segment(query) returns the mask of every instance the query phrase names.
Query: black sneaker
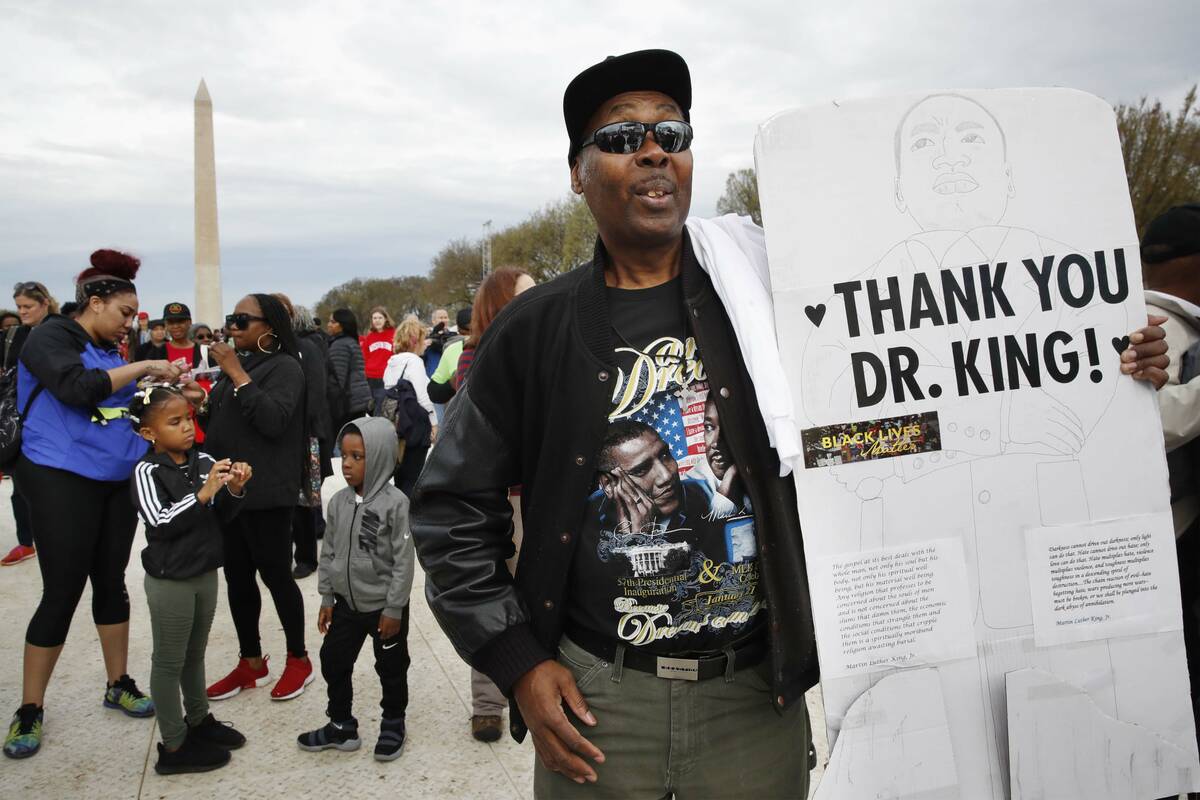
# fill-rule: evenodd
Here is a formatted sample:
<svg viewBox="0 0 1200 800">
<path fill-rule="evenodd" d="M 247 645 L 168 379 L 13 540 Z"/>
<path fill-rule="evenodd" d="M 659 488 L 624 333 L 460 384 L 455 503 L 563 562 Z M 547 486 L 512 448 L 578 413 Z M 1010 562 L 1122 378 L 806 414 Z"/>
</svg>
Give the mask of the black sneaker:
<svg viewBox="0 0 1200 800">
<path fill-rule="evenodd" d="M 234 750 L 242 747 L 246 741 L 246 737 L 236 730 L 231 723 L 216 720 L 210 712 L 194 727 L 189 724 L 188 738 L 209 744 L 225 750 Z"/>
<path fill-rule="evenodd" d="M 315 566 L 301 562 L 296 564 L 293 570 L 293 577 L 298 580 L 305 578 L 311 575 L 315 572 Z"/>
<path fill-rule="evenodd" d="M 231 758 L 229 752 L 213 745 L 186 737 L 179 749 L 173 752 L 168 751 L 162 744 L 158 743 L 158 759 L 155 765 L 155 772 L 161 775 L 201 772 L 215 770 L 228 764 Z"/>
<path fill-rule="evenodd" d="M 381 732 L 374 750 L 374 758 L 378 761 L 392 761 L 401 755 L 405 739 L 405 718 L 402 716 L 396 719 L 383 719 L 381 723 Z"/>
<path fill-rule="evenodd" d="M 362 741 L 359 737 L 356 719 L 352 718 L 348 721 L 338 722 L 331 721 L 322 728 L 302 734 L 297 739 L 299 747 L 304 751 L 316 752 L 331 748 L 343 751 L 354 751 L 360 747 Z"/>
</svg>

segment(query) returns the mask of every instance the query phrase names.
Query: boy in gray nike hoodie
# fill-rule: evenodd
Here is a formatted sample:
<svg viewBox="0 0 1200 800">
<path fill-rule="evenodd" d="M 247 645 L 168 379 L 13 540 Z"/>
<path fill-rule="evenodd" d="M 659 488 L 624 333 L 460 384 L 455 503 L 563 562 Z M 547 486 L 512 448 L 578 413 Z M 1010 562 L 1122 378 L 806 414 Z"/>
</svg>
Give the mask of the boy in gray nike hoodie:
<svg viewBox="0 0 1200 800">
<path fill-rule="evenodd" d="M 382 681 L 382 719 L 380 736 L 375 748 L 375 760 L 390 761 L 400 756 L 405 736 L 405 713 L 408 699 L 407 672 L 410 662 L 407 645 L 409 602 L 415 559 L 409 524 L 409 499 L 391 483 L 397 459 L 398 438 L 392 423 L 383 417 L 362 417 L 347 424 L 339 434 L 343 472 L 348 485 L 331 498 L 326 514 L 327 525 L 319 560 L 319 589 L 322 599 L 317 628 L 325 637 L 320 653 L 322 673 L 328 688 L 328 725 L 297 737 L 300 748 L 312 752 L 326 749 L 355 750 L 361 745 L 357 721 L 351 713 L 353 668 L 367 636 L 373 639 L 376 671 Z"/>
</svg>

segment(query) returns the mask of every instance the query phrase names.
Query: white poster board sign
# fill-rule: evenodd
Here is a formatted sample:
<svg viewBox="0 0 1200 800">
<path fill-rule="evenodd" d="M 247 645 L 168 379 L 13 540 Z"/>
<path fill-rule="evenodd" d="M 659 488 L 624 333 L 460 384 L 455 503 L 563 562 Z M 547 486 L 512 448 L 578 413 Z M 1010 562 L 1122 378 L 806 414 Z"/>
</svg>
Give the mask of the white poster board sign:
<svg viewBox="0 0 1200 800">
<path fill-rule="evenodd" d="M 1151 735 L 1037 742 L 1062 751 L 1021 762 L 1077 765 L 1125 757 L 1173 765 L 1141 785 L 1153 797 L 1200 788 L 1183 648 L 1163 443 L 1153 390 L 1119 373 L 1127 333 L 1145 324 L 1138 245 L 1112 109 L 1096 97 L 1068 90 L 995 90 L 841 103 L 778 115 L 760 128 L 756 153 L 780 347 L 802 434 L 805 464 L 795 475 L 809 567 L 829 734 L 834 744 L 855 702 L 896 671 L 931 667 L 940 687 L 955 762 L 938 773 L 956 776 L 958 797 L 1009 798 L 1009 742 L 1031 741 L 1040 716 L 1056 707 L 1036 691 L 1020 700 L 1019 730 L 1009 730 L 1006 675 L 1031 667 L 1088 698 L 1097 712 L 1092 725 L 1137 726 Z M 1067 617 L 1052 602 L 1064 547 L 1102 568 L 1111 558 L 1140 582 L 1134 592 L 1112 582 L 1122 621 Z M 889 797 L 908 797 L 927 789 L 905 785 L 912 766 L 888 762 L 897 778 L 857 782 L 843 767 L 822 797 L 861 797 L 859 786 L 888 786 Z M 1011 797 L 1042 797 L 1037 770 L 1029 770 Z M 1097 752 L 1094 741 L 1130 742 L 1136 753 Z M 878 617 L 878 631 L 855 626 Z"/>
</svg>

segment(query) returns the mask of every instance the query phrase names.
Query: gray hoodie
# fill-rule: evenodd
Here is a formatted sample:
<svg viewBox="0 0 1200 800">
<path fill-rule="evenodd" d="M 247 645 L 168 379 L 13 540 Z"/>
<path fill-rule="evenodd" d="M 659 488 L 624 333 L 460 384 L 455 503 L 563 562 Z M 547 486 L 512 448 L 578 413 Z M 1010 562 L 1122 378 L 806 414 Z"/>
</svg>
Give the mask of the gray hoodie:
<svg viewBox="0 0 1200 800">
<path fill-rule="evenodd" d="M 393 424 L 383 417 L 363 417 L 350 422 L 342 430 L 354 425 L 363 437 L 366 455 L 364 490 L 361 502 L 352 486 L 342 489 L 331 499 L 326 514 L 327 523 L 319 561 L 319 588 L 323 607 L 334 606 L 334 595 L 340 595 L 355 611 L 370 612 L 382 609 L 387 616 L 399 619 L 408 602 L 413 579 L 415 558 L 409 525 L 409 500 L 391 482 L 396 461 L 398 440 Z"/>
</svg>

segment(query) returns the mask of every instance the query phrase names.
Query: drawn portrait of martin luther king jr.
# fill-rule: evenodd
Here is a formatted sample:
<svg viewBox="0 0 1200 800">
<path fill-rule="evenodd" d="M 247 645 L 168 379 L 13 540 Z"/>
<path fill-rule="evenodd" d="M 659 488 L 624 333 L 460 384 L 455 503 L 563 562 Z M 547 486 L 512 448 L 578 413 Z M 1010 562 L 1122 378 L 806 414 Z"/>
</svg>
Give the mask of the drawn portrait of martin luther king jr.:
<svg viewBox="0 0 1200 800">
<path fill-rule="evenodd" d="M 1086 380 L 956 398 L 951 390 L 937 402 L 894 401 L 890 391 L 868 414 L 875 419 L 937 409 L 942 451 L 832 468 L 833 478 L 862 501 L 859 537 L 862 548 L 900 546 L 941 536 L 961 538 L 970 567 L 969 581 L 977 622 L 991 628 L 1023 628 L 1032 622 L 1028 604 L 1008 602 L 1013 586 L 1027 584 L 1021 526 L 1088 520 L 1087 493 L 1076 457 L 1110 405 L 1117 375 L 1111 372 L 1100 385 Z M 865 334 L 851 342 L 829 325 L 814 330 L 806 346 L 803 399 L 807 417 L 821 424 L 863 419 L 868 412 L 857 407 L 848 353 L 852 349 L 884 353 L 888 347 L 908 346 L 920 355 L 919 379 L 926 386 L 955 387 L 951 341 L 1064 329 L 1080 344 L 1084 328 L 1123 333 L 1129 326 L 1122 306 L 1100 303 L 1080 309 L 1058 308 L 1043 313 L 1036 285 L 1021 260 L 1066 255 L 1076 250 L 1025 228 L 1005 224 L 1011 201 L 1019 195 L 1019 176 L 1009 160 L 1009 141 L 997 116 L 974 99 L 958 94 L 935 94 L 917 101 L 902 114 L 891 139 L 896 173 L 891 187 L 896 210 L 912 220 L 916 229 L 855 278 L 861 280 L 899 278 L 902 297 L 914 273 L 925 273 L 937 287 L 939 271 L 1006 263 L 1003 287 L 1014 314 L 897 331 L 886 313 L 884 334 L 876 338 L 865 301 L 858 304 L 859 327 Z M 990 386 L 991 364 L 981 364 L 979 370 Z"/>
</svg>

